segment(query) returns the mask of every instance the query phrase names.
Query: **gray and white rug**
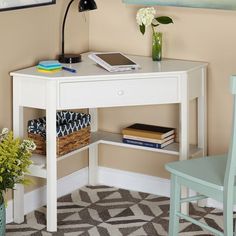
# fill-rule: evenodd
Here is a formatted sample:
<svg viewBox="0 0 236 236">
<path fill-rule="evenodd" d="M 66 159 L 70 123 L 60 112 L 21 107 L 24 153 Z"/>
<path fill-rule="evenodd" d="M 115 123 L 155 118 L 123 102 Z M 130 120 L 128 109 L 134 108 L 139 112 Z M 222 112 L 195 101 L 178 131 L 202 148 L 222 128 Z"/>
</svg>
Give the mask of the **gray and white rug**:
<svg viewBox="0 0 236 236">
<path fill-rule="evenodd" d="M 145 193 L 131 191 L 105 186 L 86 186 L 58 200 L 58 232 L 54 233 L 50 233 L 46 231 L 46 219 L 45 217 L 46 207 L 43 207 L 25 216 L 24 223 L 18 225 L 13 223 L 7 225 L 6 236 L 80 236 L 150 236 L 167 235 L 168 230 L 169 210 L 169 198 Z M 223 228 L 223 222 L 222 211 L 212 208 L 201 208 L 191 204 L 190 207 L 190 214 L 199 221 L 204 222 L 220 230 Z M 208 232 L 203 230 L 199 227 L 188 222 L 182 221 L 180 225 L 180 235 L 184 236 L 213 235 Z"/>
</svg>

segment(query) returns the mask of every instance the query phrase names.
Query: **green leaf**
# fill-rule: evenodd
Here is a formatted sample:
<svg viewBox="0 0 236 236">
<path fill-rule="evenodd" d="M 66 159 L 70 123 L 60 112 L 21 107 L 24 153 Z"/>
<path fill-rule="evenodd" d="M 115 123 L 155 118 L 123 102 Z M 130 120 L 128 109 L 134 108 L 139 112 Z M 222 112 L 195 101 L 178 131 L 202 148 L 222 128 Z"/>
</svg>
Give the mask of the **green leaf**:
<svg viewBox="0 0 236 236">
<path fill-rule="evenodd" d="M 139 26 L 140 28 L 141 33 L 144 35 L 145 31 L 145 25 L 143 24 Z"/>
<path fill-rule="evenodd" d="M 154 19 L 156 20 L 156 21 L 161 24 L 168 24 L 173 23 L 173 21 L 170 17 L 166 16 L 161 16 Z"/>
</svg>

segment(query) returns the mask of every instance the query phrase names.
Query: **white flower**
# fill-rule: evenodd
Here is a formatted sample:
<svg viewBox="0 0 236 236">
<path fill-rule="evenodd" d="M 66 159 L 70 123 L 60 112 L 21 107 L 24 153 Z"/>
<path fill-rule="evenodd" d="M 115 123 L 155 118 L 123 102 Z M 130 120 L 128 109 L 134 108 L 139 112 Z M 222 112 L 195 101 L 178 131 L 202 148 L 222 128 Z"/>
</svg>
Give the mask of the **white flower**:
<svg viewBox="0 0 236 236">
<path fill-rule="evenodd" d="M 9 132 L 8 128 L 3 128 L 2 131 L 2 133 L 0 134 L 4 135 L 8 133 Z"/>
<path fill-rule="evenodd" d="M 23 141 L 20 146 L 22 149 L 26 149 L 28 151 L 32 151 L 36 149 L 36 147 L 35 143 L 31 140 L 23 140 Z"/>
<path fill-rule="evenodd" d="M 150 25 L 151 25 L 152 22 L 155 17 L 156 11 L 153 6 L 149 8 L 143 8 L 139 9 L 137 13 L 136 18 L 138 25 L 142 25 L 142 23 L 146 27 Z"/>
<path fill-rule="evenodd" d="M 4 138 L 5 140 L 5 138 L 9 132 L 8 128 L 3 128 L 1 133 L 0 134 L 0 140 L 1 142 Z"/>
</svg>

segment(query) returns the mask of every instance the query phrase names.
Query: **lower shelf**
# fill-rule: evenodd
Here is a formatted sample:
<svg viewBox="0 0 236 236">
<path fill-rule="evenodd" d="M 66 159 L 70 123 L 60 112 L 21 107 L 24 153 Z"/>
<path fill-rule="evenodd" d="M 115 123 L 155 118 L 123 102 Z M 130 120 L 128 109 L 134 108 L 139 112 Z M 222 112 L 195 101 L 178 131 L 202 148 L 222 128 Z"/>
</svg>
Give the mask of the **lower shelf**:
<svg viewBox="0 0 236 236">
<path fill-rule="evenodd" d="M 173 143 L 169 145 L 162 149 L 157 149 L 153 148 L 134 145 L 128 144 L 122 142 L 122 135 L 103 131 L 99 131 L 97 132 L 93 132 L 91 136 L 90 144 L 77 150 L 71 152 L 65 155 L 61 156 L 57 158 L 57 162 L 68 157 L 75 154 L 85 150 L 94 145 L 100 144 L 104 144 L 120 146 L 128 148 L 139 149 L 166 154 L 175 155 L 179 155 L 179 144 L 177 143 Z M 32 158 L 33 163 L 30 167 L 29 170 L 31 174 L 29 175 L 44 178 L 46 178 L 46 158 L 45 156 L 37 155 L 33 155 Z M 190 145 L 190 156 L 200 155 L 199 154 L 203 151 L 195 145 Z"/>
</svg>

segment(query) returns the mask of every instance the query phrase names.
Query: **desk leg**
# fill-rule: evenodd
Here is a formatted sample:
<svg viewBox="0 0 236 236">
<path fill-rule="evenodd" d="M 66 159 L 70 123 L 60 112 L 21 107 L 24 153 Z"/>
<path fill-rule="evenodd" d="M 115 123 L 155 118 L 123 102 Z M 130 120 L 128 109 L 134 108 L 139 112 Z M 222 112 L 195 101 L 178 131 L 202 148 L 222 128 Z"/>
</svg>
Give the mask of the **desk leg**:
<svg viewBox="0 0 236 236">
<path fill-rule="evenodd" d="M 207 155 L 207 112 L 206 91 L 206 68 L 204 68 L 202 69 L 201 88 L 201 94 L 198 98 L 198 142 L 198 147 L 202 149 L 202 155 L 205 156 Z M 203 199 L 203 200 L 198 201 L 198 206 L 203 207 L 205 207 L 207 203 L 207 199 Z"/>
<path fill-rule="evenodd" d="M 13 79 L 13 128 L 14 136 L 17 137 L 23 137 L 23 126 L 24 128 L 23 119 L 23 107 L 19 105 L 20 97 L 20 85 L 21 85 L 19 80 L 15 79 L 14 81 Z M 24 220 L 24 186 L 20 184 L 16 184 L 14 192 L 14 211 L 13 209 L 14 222 L 18 223 L 22 223 Z"/>
<path fill-rule="evenodd" d="M 89 148 L 89 185 L 96 185 L 98 182 L 98 145 L 96 144 Z M 96 132 L 98 129 L 98 112 L 96 108 L 92 108 L 94 109 L 89 109 L 89 112 L 91 116 L 91 132 Z"/>
<path fill-rule="evenodd" d="M 94 185 L 98 184 L 98 145 L 95 145 L 89 148 L 89 185 Z"/>
<path fill-rule="evenodd" d="M 47 125 L 46 129 L 47 135 L 46 133 L 47 141 L 47 162 L 46 160 L 47 166 L 47 231 L 53 232 L 57 231 L 57 171 L 56 148 L 56 89 L 55 91 L 56 85 L 51 81 L 47 83 L 47 93 L 46 119 Z"/>
<path fill-rule="evenodd" d="M 198 97 L 198 147 L 203 149 L 203 155 L 204 157 L 207 153 L 207 116 L 206 111 L 207 107 L 206 98 L 206 68 L 202 69 L 201 87 L 202 91 L 201 92 L 201 96 Z"/>
<path fill-rule="evenodd" d="M 180 155 L 179 159 L 182 160 L 187 160 L 189 157 L 189 105 L 188 86 L 188 80 L 184 75 L 182 79 L 181 77 L 182 94 L 180 108 Z M 184 202 L 181 206 L 181 212 L 185 214 L 188 214 L 189 208 L 189 204 Z M 188 188 L 182 186 L 181 191 L 181 197 L 184 198 L 188 197 L 189 193 Z"/>
</svg>

